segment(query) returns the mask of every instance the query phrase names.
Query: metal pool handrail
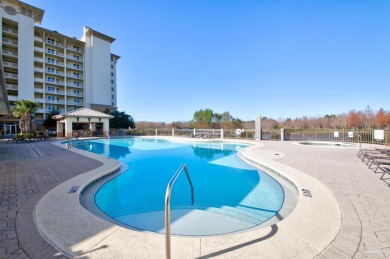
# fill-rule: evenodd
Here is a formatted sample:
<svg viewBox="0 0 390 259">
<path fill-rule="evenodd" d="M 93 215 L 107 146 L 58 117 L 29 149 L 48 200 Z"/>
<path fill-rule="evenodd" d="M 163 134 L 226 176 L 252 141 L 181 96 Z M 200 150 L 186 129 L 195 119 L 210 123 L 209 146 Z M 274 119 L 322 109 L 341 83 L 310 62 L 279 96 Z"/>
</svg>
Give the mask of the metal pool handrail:
<svg viewBox="0 0 390 259">
<path fill-rule="evenodd" d="M 170 204 L 171 190 L 175 182 L 182 171 L 184 168 L 189 183 L 191 188 L 192 205 L 194 205 L 194 190 L 191 179 L 190 178 L 186 164 L 182 164 L 175 174 L 171 179 L 167 186 L 165 200 L 165 230 L 166 252 L 166 258 L 169 259 L 171 258 L 171 254 L 170 233 Z"/>
</svg>

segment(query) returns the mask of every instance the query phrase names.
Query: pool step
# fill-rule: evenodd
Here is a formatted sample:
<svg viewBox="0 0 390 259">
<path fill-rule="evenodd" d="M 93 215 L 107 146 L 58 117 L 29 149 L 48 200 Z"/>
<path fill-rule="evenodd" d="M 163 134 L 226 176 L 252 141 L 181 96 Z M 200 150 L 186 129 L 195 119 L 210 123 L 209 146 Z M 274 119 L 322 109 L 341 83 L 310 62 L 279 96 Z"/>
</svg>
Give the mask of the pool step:
<svg viewBox="0 0 390 259">
<path fill-rule="evenodd" d="M 187 205 L 177 206 L 171 206 L 171 211 L 176 210 L 182 209 L 193 210 L 200 210 L 223 215 L 238 219 L 255 225 L 259 225 L 266 221 L 275 214 L 274 212 L 264 211 L 252 209 L 236 207 L 225 206 L 217 207 L 210 205 L 209 206 L 205 204 L 200 205 L 196 205 L 192 206 Z M 156 211 L 164 211 L 164 207 L 160 206 L 150 206 L 148 207 L 131 207 L 108 211 L 105 213 L 113 218 L 124 217 L 122 216 L 133 214 L 137 214 Z"/>
</svg>

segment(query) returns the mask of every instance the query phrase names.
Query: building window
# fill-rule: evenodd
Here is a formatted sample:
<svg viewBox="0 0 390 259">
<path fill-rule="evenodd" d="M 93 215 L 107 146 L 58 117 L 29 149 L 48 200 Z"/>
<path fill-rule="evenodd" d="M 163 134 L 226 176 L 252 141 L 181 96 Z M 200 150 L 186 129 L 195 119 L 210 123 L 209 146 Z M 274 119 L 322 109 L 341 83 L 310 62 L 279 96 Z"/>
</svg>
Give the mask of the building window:
<svg viewBox="0 0 390 259">
<path fill-rule="evenodd" d="M 80 60 L 80 57 L 77 55 L 73 55 L 73 59 L 78 60 Z"/>
<path fill-rule="evenodd" d="M 114 95 L 112 95 L 112 99 L 114 99 Z"/>
<path fill-rule="evenodd" d="M 80 102 L 80 100 L 76 98 L 73 99 L 74 103 L 75 103 L 79 104 Z"/>
<path fill-rule="evenodd" d="M 79 51 L 80 51 L 80 50 L 79 46 L 75 46 L 74 44 L 73 48 L 74 50 Z"/>
<path fill-rule="evenodd" d="M 79 73 L 74 72 L 73 75 L 74 77 L 79 78 L 80 77 Z"/>
<path fill-rule="evenodd" d="M 114 74 L 115 73 L 111 72 L 111 76 L 114 76 Z"/>
<path fill-rule="evenodd" d="M 112 102 L 112 106 L 114 106 L 114 102 Z"/>
<path fill-rule="evenodd" d="M 114 87 L 111 87 L 111 91 L 114 91 Z"/>
<path fill-rule="evenodd" d="M 73 90 L 73 93 L 76 95 L 80 95 L 80 90 Z"/>
<path fill-rule="evenodd" d="M 48 63 L 54 64 L 58 64 L 56 60 L 52 58 L 49 58 L 47 59 Z"/>
<path fill-rule="evenodd" d="M 115 66 L 111 65 L 111 69 L 115 68 L 113 67 Z"/>
<path fill-rule="evenodd" d="M 113 61 L 113 56 L 111 56 L 111 61 Z"/>
<path fill-rule="evenodd" d="M 48 99 L 50 101 L 56 101 L 56 97 L 54 96 L 50 96 L 49 94 Z"/>
<path fill-rule="evenodd" d="M 55 87 L 49 86 L 48 88 L 48 92 L 55 92 Z"/>
<path fill-rule="evenodd" d="M 80 67 L 80 65 L 78 64 L 73 64 L 73 66 L 75 69 L 79 69 Z"/>
<path fill-rule="evenodd" d="M 78 86 L 80 86 L 80 82 L 76 81 L 73 81 L 73 85 Z"/>
<path fill-rule="evenodd" d="M 114 80 L 111 80 L 111 83 L 114 84 Z"/>
<path fill-rule="evenodd" d="M 50 67 L 49 68 L 48 66 L 47 71 L 51 73 L 55 73 L 55 69 Z"/>
<path fill-rule="evenodd" d="M 54 82 L 52 83 L 56 82 L 54 77 L 50 77 L 50 75 L 47 79 L 48 82 Z"/>
</svg>

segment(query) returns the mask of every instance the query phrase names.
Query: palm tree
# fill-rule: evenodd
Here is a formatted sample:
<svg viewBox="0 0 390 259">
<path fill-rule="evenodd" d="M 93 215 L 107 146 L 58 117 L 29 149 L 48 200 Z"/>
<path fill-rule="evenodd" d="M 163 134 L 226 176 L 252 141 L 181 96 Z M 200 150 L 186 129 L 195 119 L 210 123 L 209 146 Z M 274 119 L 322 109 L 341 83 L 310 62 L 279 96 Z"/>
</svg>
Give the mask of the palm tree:
<svg viewBox="0 0 390 259">
<path fill-rule="evenodd" d="M 14 117 L 20 119 L 19 122 L 19 127 L 21 131 L 22 134 L 28 133 L 30 131 L 31 117 L 36 111 L 38 107 L 38 105 L 36 102 L 28 100 L 20 100 L 22 101 L 17 101 L 15 102 L 15 106 L 12 110 L 12 113 Z"/>
</svg>

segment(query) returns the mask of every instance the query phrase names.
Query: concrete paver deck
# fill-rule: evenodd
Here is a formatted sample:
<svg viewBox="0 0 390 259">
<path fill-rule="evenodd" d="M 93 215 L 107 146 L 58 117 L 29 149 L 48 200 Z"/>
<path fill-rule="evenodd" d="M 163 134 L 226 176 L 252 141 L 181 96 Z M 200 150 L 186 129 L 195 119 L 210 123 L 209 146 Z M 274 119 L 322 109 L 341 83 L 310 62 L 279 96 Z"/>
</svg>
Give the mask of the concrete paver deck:
<svg viewBox="0 0 390 259">
<path fill-rule="evenodd" d="M 293 145 L 287 142 L 270 142 L 266 141 L 263 147 L 258 148 L 260 154 L 267 150 L 279 152 L 285 154 L 274 161 L 296 169 L 319 180 L 331 190 L 339 203 L 342 213 L 341 229 L 337 237 L 319 257 L 324 258 L 383 258 L 390 257 L 390 207 L 388 207 L 390 190 L 386 183 L 379 180 L 380 174 L 375 174 L 363 163 L 356 157 L 357 149 L 351 148 L 330 148 Z M 0 185 L 1 189 L 0 214 L 0 258 L 38 258 L 63 257 L 39 235 L 33 222 L 33 208 L 43 195 L 59 184 L 77 175 L 101 167 L 101 162 L 80 155 L 57 147 L 48 142 L 39 142 L 28 144 L 0 144 Z M 230 254 L 209 254 L 226 256 Z M 207 243 L 207 238 L 202 241 Z"/>
</svg>

